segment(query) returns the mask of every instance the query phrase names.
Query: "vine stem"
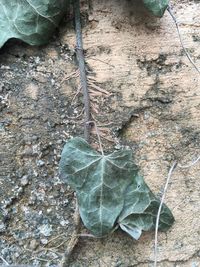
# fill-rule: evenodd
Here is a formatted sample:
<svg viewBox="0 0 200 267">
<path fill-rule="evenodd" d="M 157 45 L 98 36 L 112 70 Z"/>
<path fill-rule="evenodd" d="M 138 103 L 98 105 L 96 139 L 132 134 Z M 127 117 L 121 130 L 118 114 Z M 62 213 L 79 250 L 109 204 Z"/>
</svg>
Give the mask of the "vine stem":
<svg viewBox="0 0 200 267">
<path fill-rule="evenodd" d="M 88 142 L 90 141 L 90 123 L 91 119 L 90 106 L 90 100 L 87 82 L 87 79 L 85 67 L 85 62 L 83 49 L 82 30 L 81 24 L 80 5 L 80 0 L 74 0 L 74 12 L 75 20 L 76 40 L 76 51 L 77 59 L 79 64 L 80 78 L 83 95 L 85 114 L 84 133 L 85 140 Z"/>
<path fill-rule="evenodd" d="M 187 165 L 179 165 L 181 164 L 177 165 L 180 166 L 178 167 L 184 169 L 189 168 L 193 166 L 197 163 L 198 163 L 199 159 L 200 161 L 200 156 L 198 156 L 198 158 L 191 163 Z"/>
<path fill-rule="evenodd" d="M 176 17 L 174 15 L 170 6 L 168 6 L 167 9 L 168 12 L 172 18 L 176 26 L 177 31 L 181 45 L 188 59 L 193 66 L 200 75 L 200 71 L 199 68 L 198 68 L 188 52 L 187 51 L 183 43 L 182 37 L 180 31 L 178 23 Z"/>
<path fill-rule="evenodd" d="M 166 194 L 170 179 L 171 179 L 172 174 L 176 167 L 182 169 L 186 169 L 192 167 L 197 164 L 200 160 L 200 154 L 197 159 L 193 161 L 189 164 L 185 165 L 181 165 L 175 161 L 171 167 L 168 173 L 168 176 L 165 185 L 163 193 L 159 207 L 156 219 L 155 233 L 154 248 L 154 267 L 157 267 L 158 249 L 158 232 L 160 216 L 162 208 Z"/>
<path fill-rule="evenodd" d="M 9 264 L 1 255 L 0 258 L 5 265 L 9 265 Z"/>
<path fill-rule="evenodd" d="M 80 0 L 73 0 L 73 6 L 75 22 L 76 40 L 76 54 L 79 66 L 80 78 L 81 86 L 83 94 L 84 106 L 85 115 L 84 124 L 84 135 L 85 139 L 89 144 L 90 142 L 91 120 L 90 105 L 90 100 L 87 82 L 87 79 L 85 65 L 85 61 L 83 49 L 82 30 L 81 23 L 80 4 Z M 60 267 L 65 267 L 69 266 L 69 262 L 71 255 L 73 252 L 77 244 L 79 239 L 79 235 L 78 234 L 80 230 L 80 223 L 81 225 L 79 211 L 78 202 L 76 202 L 76 209 L 74 215 L 74 222 L 75 228 L 73 232 L 68 246 L 61 260 Z"/>
<path fill-rule="evenodd" d="M 97 136 L 99 144 L 99 146 L 102 156 L 104 156 L 104 153 L 102 144 L 100 135 L 99 130 L 95 121 L 88 121 L 89 124 L 93 124 L 95 127 L 95 129 Z"/>
<path fill-rule="evenodd" d="M 77 199 L 76 202 L 76 209 L 74 215 L 74 220 L 75 228 L 72 234 L 70 241 L 66 250 L 65 253 L 64 253 L 60 263 L 60 267 L 68 267 L 69 265 L 70 258 L 73 252 L 75 247 L 77 244 L 79 240 L 79 236 L 78 233 L 80 230 L 80 220 L 79 209 Z"/>
<path fill-rule="evenodd" d="M 166 194 L 169 182 L 171 178 L 172 174 L 174 170 L 177 165 L 177 162 L 174 162 L 169 171 L 165 185 L 164 189 L 160 203 L 156 219 L 155 233 L 155 237 L 154 254 L 154 267 L 157 267 L 158 245 L 158 232 L 160 216 L 162 208 Z"/>
</svg>

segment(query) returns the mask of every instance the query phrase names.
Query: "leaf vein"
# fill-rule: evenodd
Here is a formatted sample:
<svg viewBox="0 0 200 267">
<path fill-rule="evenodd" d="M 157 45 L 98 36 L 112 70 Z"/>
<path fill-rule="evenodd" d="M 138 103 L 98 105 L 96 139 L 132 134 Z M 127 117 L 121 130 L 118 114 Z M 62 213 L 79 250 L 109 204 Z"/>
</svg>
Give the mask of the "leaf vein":
<svg viewBox="0 0 200 267">
<path fill-rule="evenodd" d="M 29 1 L 30 0 L 25 0 L 29 5 L 33 10 L 34 8 L 34 11 L 42 17 L 46 19 L 52 23 L 56 28 L 57 26 L 52 19 L 48 16 L 46 16 L 40 13 L 37 8 L 34 7 Z"/>
</svg>

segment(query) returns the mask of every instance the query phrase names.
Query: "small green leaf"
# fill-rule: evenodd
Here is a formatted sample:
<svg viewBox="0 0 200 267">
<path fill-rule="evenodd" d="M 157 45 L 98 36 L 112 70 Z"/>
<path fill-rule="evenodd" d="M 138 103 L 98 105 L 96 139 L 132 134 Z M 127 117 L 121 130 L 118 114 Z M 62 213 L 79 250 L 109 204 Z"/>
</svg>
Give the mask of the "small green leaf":
<svg viewBox="0 0 200 267">
<path fill-rule="evenodd" d="M 7 0 L 0 0 L 0 47 L 2 47 L 7 40 L 11 38 L 15 38 L 20 39 L 27 43 L 31 45 L 40 45 L 48 42 L 49 39 L 60 21 L 62 17 L 65 13 L 69 0 L 13 0 L 15 1 Z"/>
<path fill-rule="evenodd" d="M 162 17 L 165 11 L 168 6 L 169 2 L 169 0 L 143 0 L 144 4 L 150 12 L 154 14 L 154 15 L 158 17 Z"/>
<path fill-rule="evenodd" d="M 138 239 L 143 231 L 152 230 L 155 226 L 155 222 L 159 205 L 158 201 L 145 183 L 142 177 L 138 175 L 138 170 L 132 159 L 132 152 L 128 150 L 117 151 L 109 155 L 102 155 L 96 152 L 87 142 L 80 138 L 74 138 L 67 142 L 62 152 L 60 164 L 60 170 L 61 178 L 76 190 L 80 213 L 84 225 L 95 235 L 101 237 L 109 233 L 119 224 L 122 230 L 130 234 L 133 238 Z M 174 220 L 170 210 L 164 205 L 161 215 L 159 228 L 166 231 L 172 224 Z"/>
<path fill-rule="evenodd" d="M 61 177 L 71 185 L 76 191 L 80 210 L 80 214 L 84 224 L 95 236 L 103 236 L 109 233 L 113 228 L 117 218 L 122 210 L 124 205 L 124 192 L 132 180 L 132 176 L 137 172 L 137 168 L 132 162 L 132 154 L 130 150 L 118 151 L 106 156 L 104 156 L 98 153 L 93 149 L 81 138 L 74 138 L 67 142 L 61 155 L 60 168 Z"/>
<path fill-rule="evenodd" d="M 147 231 L 155 229 L 156 219 L 160 202 L 153 194 L 145 183 L 141 176 L 137 175 L 134 179 L 133 184 L 129 185 L 125 194 L 125 204 L 123 209 L 119 217 L 118 222 L 122 230 L 126 231 L 129 234 L 135 239 L 139 239 L 140 235 L 141 235 L 142 231 Z M 171 212 L 165 204 L 162 207 L 159 224 L 159 230 L 165 231 L 169 229 L 174 222 L 174 218 Z"/>
</svg>

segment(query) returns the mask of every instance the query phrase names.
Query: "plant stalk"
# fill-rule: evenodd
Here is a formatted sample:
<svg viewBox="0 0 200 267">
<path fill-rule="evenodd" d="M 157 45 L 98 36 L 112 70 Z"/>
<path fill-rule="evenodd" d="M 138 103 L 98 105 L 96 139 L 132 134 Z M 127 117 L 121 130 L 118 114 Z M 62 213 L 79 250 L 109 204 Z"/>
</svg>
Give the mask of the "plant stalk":
<svg viewBox="0 0 200 267">
<path fill-rule="evenodd" d="M 182 37 L 180 32 L 179 25 L 176 19 L 176 18 L 173 13 L 170 6 L 168 6 L 167 10 L 170 15 L 172 18 L 176 26 L 177 31 L 180 42 L 184 52 L 186 55 L 188 59 L 193 66 L 200 75 L 200 71 L 199 69 L 196 65 L 192 58 L 191 57 L 189 53 L 185 47 L 183 43 Z"/>
<path fill-rule="evenodd" d="M 73 0 L 73 7 L 75 20 L 76 40 L 76 54 L 79 66 L 80 78 L 81 86 L 83 94 L 84 106 L 85 115 L 84 124 L 84 135 L 85 139 L 89 144 L 90 140 L 91 121 L 90 104 L 89 92 L 88 90 L 87 79 L 85 66 L 85 62 L 83 48 L 82 32 L 81 25 L 80 4 L 80 0 Z M 71 240 L 70 241 L 68 247 L 63 256 L 59 267 L 65 267 L 69 266 L 69 263 L 71 255 L 72 254 L 74 249 L 77 244 L 79 239 L 80 223 L 80 217 L 78 205 L 78 201 L 76 204 L 76 208 L 74 216 L 74 220 L 75 228 L 72 234 Z"/>
<path fill-rule="evenodd" d="M 85 66 L 85 62 L 83 48 L 82 33 L 81 24 L 80 5 L 80 0 L 74 0 L 74 11 L 75 19 L 76 39 L 76 51 L 77 59 L 79 64 L 80 78 L 83 95 L 85 114 L 84 132 L 84 136 L 87 142 L 91 141 L 90 140 L 90 132 L 91 126 L 89 122 L 91 121 L 90 106 L 90 101 L 88 89 L 86 71 Z"/>
</svg>

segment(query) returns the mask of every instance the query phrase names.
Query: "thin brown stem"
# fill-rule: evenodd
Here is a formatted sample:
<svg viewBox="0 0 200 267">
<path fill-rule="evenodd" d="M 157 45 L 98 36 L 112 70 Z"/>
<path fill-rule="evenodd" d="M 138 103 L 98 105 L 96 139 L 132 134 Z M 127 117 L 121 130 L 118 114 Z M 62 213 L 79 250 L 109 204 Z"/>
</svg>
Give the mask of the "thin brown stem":
<svg viewBox="0 0 200 267">
<path fill-rule="evenodd" d="M 85 114 L 84 134 L 84 135 L 87 142 L 89 142 L 90 138 L 90 124 L 88 123 L 91 119 L 90 108 L 90 101 L 88 89 L 86 71 L 85 66 L 85 62 L 83 49 L 82 32 L 81 24 L 80 5 L 80 1 L 78 0 L 74 0 L 74 11 L 75 19 L 76 39 L 76 51 L 77 59 L 79 64 L 80 78 L 83 95 Z"/>
<path fill-rule="evenodd" d="M 94 124 L 96 132 L 98 138 L 99 146 L 102 156 L 104 156 L 104 153 L 102 144 L 100 135 L 99 130 L 95 121 L 88 121 L 88 123 L 93 124 Z"/>
<path fill-rule="evenodd" d="M 81 88 L 82 88 L 84 104 L 85 117 L 84 130 L 84 136 L 86 141 L 90 143 L 90 133 L 91 127 L 90 122 L 91 118 L 90 107 L 90 100 L 87 82 L 87 78 L 86 74 L 85 63 L 83 48 L 82 33 L 81 23 L 80 6 L 80 0 L 74 0 L 73 2 L 73 6 L 75 19 L 76 41 L 76 53 L 79 66 L 80 76 Z M 78 242 L 79 238 L 78 239 L 78 234 L 80 230 L 80 217 L 78 205 L 78 201 L 76 205 L 76 210 L 74 216 L 74 220 L 75 228 L 72 234 L 70 241 L 61 261 L 60 267 L 65 267 L 69 266 L 69 261 L 72 253 Z"/>
<path fill-rule="evenodd" d="M 68 267 L 69 265 L 70 258 L 73 252 L 75 247 L 77 244 L 79 239 L 79 235 L 78 234 L 80 230 L 80 218 L 79 211 L 78 202 L 76 202 L 76 209 L 74 215 L 74 222 L 75 228 L 72 234 L 70 241 L 66 250 L 62 258 L 60 265 L 60 267 Z"/>
</svg>

